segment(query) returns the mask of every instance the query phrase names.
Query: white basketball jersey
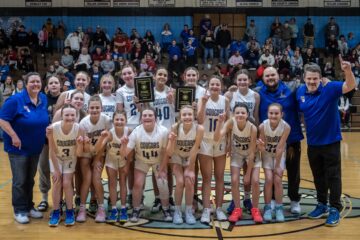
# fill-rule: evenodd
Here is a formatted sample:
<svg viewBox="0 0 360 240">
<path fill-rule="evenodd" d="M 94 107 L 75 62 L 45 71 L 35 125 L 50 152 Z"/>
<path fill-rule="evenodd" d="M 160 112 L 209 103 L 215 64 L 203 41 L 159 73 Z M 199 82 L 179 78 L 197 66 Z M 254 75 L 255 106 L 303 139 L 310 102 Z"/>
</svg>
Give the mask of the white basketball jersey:
<svg viewBox="0 0 360 240">
<path fill-rule="evenodd" d="M 203 126 L 204 126 L 205 132 L 204 134 L 204 138 L 209 139 L 213 139 L 213 137 L 218 119 L 219 114 L 224 113 L 226 108 L 226 99 L 223 95 L 219 95 L 219 99 L 215 103 L 210 97 L 208 100 L 206 104 L 205 111 L 205 118 Z"/>
<path fill-rule="evenodd" d="M 119 160 L 122 158 L 120 154 L 121 141 L 120 138 L 117 137 L 115 130 L 115 128 L 113 128 L 109 131 L 112 135 L 112 141 L 107 144 L 106 161 L 109 161 L 109 159 L 114 160 Z M 128 134 L 129 130 L 126 126 L 124 129 L 124 136 L 127 136 Z"/>
<path fill-rule="evenodd" d="M 157 116 L 157 120 L 159 124 L 167 128 L 167 129 L 171 129 L 171 127 L 175 122 L 175 111 L 174 104 L 169 104 L 167 98 L 167 92 L 168 92 L 170 88 L 166 86 L 165 90 L 161 92 L 157 91 L 154 87 L 155 101 L 151 103 L 151 106 L 155 108 Z"/>
<path fill-rule="evenodd" d="M 140 124 L 140 114 L 137 110 L 135 103 L 133 101 L 133 97 L 135 94 L 135 89 L 133 88 L 129 88 L 129 87 L 125 85 L 121 87 L 116 91 L 116 99 L 118 103 L 122 103 L 124 106 L 124 111 L 126 112 L 127 118 L 127 126 L 134 128 Z"/>
<path fill-rule="evenodd" d="M 231 153 L 232 157 L 235 157 L 236 155 L 247 156 L 251 140 L 251 128 L 253 124 L 248 121 L 247 121 L 245 126 L 243 130 L 240 130 L 234 117 L 232 119 L 233 123 L 233 126 L 231 136 L 232 149 Z"/>
<path fill-rule="evenodd" d="M 60 161 L 71 161 L 75 160 L 75 162 L 77 157 L 76 154 L 76 140 L 78 135 L 79 129 L 79 124 L 75 122 L 71 130 L 68 134 L 64 134 L 64 133 L 61 127 L 61 121 L 59 121 L 52 124 L 53 128 L 53 136 L 57 153 L 56 155 Z"/>
<path fill-rule="evenodd" d="M 187 133 L 184 132 L 182 123 L 180 123 L 178 127 L 177 137 L 174 152 L 175 154 L 180 156 L 181 157 L 188 157 L 190 156 L 190 152 L 195 143 L 196 136 L 197 132 L 197 124 L 193 124 L 189 132 Z"/>
<path fill-rule="evenodd" d="M 140 125 L 133 130 L 129 137 L 128 149 L 135 149 L 135 157 L 136 161 L 142 161 L 148 164 L 153 164 L 160 163 L 162 159 L 161 158 L 161 150 L 167 146 L 168 130 L 164 127 L 156 123 L 154 130 L 150 133 L 146 132 L 142 125 Z"/>
<path fill-rule="evenodd" d="M 93 124 L 90 120 L 90 115 L 87 116 L 81 120 L 80 125 L 84 130 L 87 136 L 90 138 L 92 147 L 93 145 L 94 147 L 101 134 L 101 132 L 105 130 L 106 129 L 110 129 L 111 125 L 111 119 L 107 116 L 105 114 L 101 113 L 99 119 L 96 124 Z"/>
<path fill-rule="evenodd" d="M 116 110 L 116 98 L 115 96 L 111 94 L 110 96 L 105 96 L 102 94 L 99 95 L 102 103 L 102 113 L 103 113 L 109 117 L 111 120 L 113 116 L 113 115 Z"/>
<path fill-rule="evenodd" d="M 83 109 L 86 113 L 88 110 L 88 106 L 90 98 L 90 95 L 88 93 L 84 92 L 83 95 L 84 93 L 84 102 Z M 77 90 L 75 89 L 71 89 L 73 90 L 68 90 L 67 93 L 66 98 L 70 99 L 72 94 Z"/>
<path fill-rule="evenodd" d="M 281 120 L 276 128 L 277 129 L 272 130 L 270 126 L 270 122 L 269 119 L 268 119 L 263 122 L 264 128 L 264 132 L 266 140 L 266 144 L 265 149 L 266 151 L 274 156 L 276 151 L 276 148 L 283 134 L 285 129 L 286 123 L 285 121 L 281 119 Z"/>
<path fill-rule="evenodd" d="M 195 95 L 195 100 L 197 103 L 199 99 L 205 95 L 206 91 L 206 89 L 198 85 L 196 86 Z"/>
<path fill-rule="evenodd" d="M 242 103 L 246 104 L 248 106 L 249 110 L 249 117 L 253 119 L 254 120 L 255 101 L 255 93 L 253 90 L 249 89 L 248 88 L 248 92 L 246 95 L 242 95 L 239 91 L 234 92 L 233 95 L 232 99 L 230 103 L 230 109 L 232 113 L 233 111 L 233 109 L 237 104 Z"/>
</svg>

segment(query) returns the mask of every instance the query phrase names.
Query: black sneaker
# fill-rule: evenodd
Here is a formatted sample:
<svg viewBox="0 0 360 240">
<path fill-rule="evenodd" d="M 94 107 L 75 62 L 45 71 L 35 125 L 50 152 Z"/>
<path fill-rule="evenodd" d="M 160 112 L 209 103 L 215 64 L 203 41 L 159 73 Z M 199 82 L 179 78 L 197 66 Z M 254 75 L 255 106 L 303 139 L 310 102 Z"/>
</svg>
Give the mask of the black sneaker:
<svg viewBox="0 0 360 240">
<path fill-rule="evenodd" d="M 134 209 L 131 216 L 130 221 L 130 222 L 137 223 L 139 221 L 140 215 L 140 210 L 136 210 Z"/>
<path fill-rule="evenodd" d="M 160 211 L 161 207 L 161 200 L 159 198 L 155 198 L 151 211 L 152 213 L 156 213 Z"/>
<path fill-rule="evenodd" d="M 131 194 L 127 195 L 127 197 L 126 204 L 128 209 L 132 209 L 133 208 L 132 203 L 132 194 Z"/>
<path fill-rule="evenodd" d="M 175 205 L 173 197 L 171 197 L 170 196 L 169 201 L 170 210 L 174 211 L 175 209 Z"/>
<path fill-rule="evenodd" d="M 95 200 L 91 200 L 89 206 L 89 213 L 95 214 L 97 212 L 98 206 L 97 201 Z"/>
<path fill-rule="evenodd" d="M 49 205 L 47 201 L 41 201 L 37 207 L 38 211 L 42 212 L 46 212 L 48 209 Z"/>
<path fill-rule="evenodd" d="M 164 219 L 165 222 L 172 222 L 173 220 L 173 218 L 172 218 L 170 209 L 169 208 L 165 210 L 161 210 L 163 211 Z"/>
</svg>

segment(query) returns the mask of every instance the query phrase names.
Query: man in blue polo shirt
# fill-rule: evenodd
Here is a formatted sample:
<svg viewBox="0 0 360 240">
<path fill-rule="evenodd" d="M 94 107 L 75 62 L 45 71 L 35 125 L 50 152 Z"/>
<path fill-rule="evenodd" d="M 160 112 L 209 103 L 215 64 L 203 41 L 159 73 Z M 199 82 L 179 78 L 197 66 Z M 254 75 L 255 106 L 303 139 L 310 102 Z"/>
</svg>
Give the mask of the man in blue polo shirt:
<svg viewBox="0 0 360 240">
<path fill-rule="evenodd" d="M 317 65 L 310 65 L 306 68 L 304 77 L 305 85 L 298 89 L 296 97 L 300 111 L 303 112 L 305 121 L 308 147 L 308 157 L 314 180 L 317 196 L 318 204 L 314 210 L 308 214 L 309 218 L 317 219 L 328 214 L 326 222 L 326 226 L 336 226 L 339 222 L 342 205 L 340 200 L 342 189 L 341 184 L 341 162 L 340 143 L 341 139 L 340 122 L 338 111 L 338 105 L 339 97 L 355 88 L 355 78 L 351 70 L 351 64 L 342 60 L 341 56 L 339 56 L 341 67 L 345 75 L 345 82 L 336 81 L 324 83 L 321 80 L 321 68 Z M 330 210 L 327 205 L 328 195 L 328 189 L 329 193 Z"/>
<path fill-rule="evenodd" d="M 263 77 L 263 85 L 257 89 L 260 96 L 259 116 L 260 122 L 262 122 L 267 119 L 267 113 L 269 105 L 273 103 L 279 103 L 283 108 L 284 116 L 284 120 L 290 125 L 291 129 L 287 142 L 287 147 L 286 166 L 288 178 L 288 195 L 291 201 L 291 212 L 295 214 L 300 214 L 301 212 L 300 202 L 301 196 L 299 193 L 300 175 L 301 141 L 304 137 L 302 133 L 296 100 L 296 89 L 291 89 L 285 85 L 282 81 L 279 80 L 279 75 L 276 69 L 272 67 L 269 67 L 264 70 Z"/>
</svg>

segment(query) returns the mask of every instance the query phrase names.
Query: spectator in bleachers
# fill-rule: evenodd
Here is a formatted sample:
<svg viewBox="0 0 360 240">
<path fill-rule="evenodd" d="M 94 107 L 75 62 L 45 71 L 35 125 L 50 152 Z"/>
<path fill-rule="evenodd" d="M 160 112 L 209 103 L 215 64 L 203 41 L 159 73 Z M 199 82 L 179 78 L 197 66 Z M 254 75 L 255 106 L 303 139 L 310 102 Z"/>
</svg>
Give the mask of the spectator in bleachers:
<svg viewBox="0 0 360 240">
<path fill-rule="evenodd" d="M 260 52 L 264 53 L 266 49 L 269 50 L 270 53 L 273 53 L 274 51 L 273 43 L 272 38 L 267 38 L 265 41 L 264 45 L 262 47 L 262 51 Z"/>
<path fill-rule="evenodd" d="M 52 22 L 51 18 L 48 18 L 45 24 L 44 25 L 46 28 L 48 40 L 47 38 L 47 48 L 51 55 L 53 54 L 53 44 L 55 28 Z"/>
<path fill-rule="evenodd" d="M 248 42 L 246 44 L 246 49 L 249 50 L 251 46 L 254 46 L 254 50 L 255 49 L 258 51 L 260 51 L 261 47 L 258 41 L 255 40 L 257 39 L 250 37 Z"/>
<path fill-rule="evenodd" d="M 219 54 L 220 62 L 224 64 L 227 63 L 229 56 L 229 52 L 231 41 L 232 41 L 230 32 L 227 28 L 227 24 L 222 24 L 221 28 L 218 32 L 216 36 L 216 41 L 218 48 L 220 52 Z"/>
<path fill-rule="evenodd" d="M 255 26 L 255 21 L 252 19 L 251 18 L 249 26 L 247 27 L 245 31 L 243 40 L 247 42 L 248 41 L 251 39 L 256 39 L 257 35 L 257 30 L 258 32 L 256 25 Z"/>
<path fill-rule="evenodd" d="M 212 30 L 212 22 L 210 18 L 210 15 L 205 13 L 204 18 L 202 18 L 199 25 L 200 25 L 200 34 L 201 40 L 206 34 L 207 30 Z"/>
<path fill-rule="evenodd" d="M 330 17 L 329 20 L 328 24 L 325 27 L 325 46 L 329 46 L 328 41 L 332 41 L 332 34 L 336 40 L 337 39 L 339 35 L 340 31 L 339 25 L 336 22 L 334 17 Z"/>
<path fill-rule="evenodd" d="M 185 43 L 184 48 L 189 41 L 190 40 L 192 40 L 192 45 L 197 48 L 199 47 L 199 42 L 198 38 L 194 35 L 194 33 L 193 29 L 190 29 L 189 31 L 189 35 Z M 206 35 L 205 33 L 204 37 Z"/>
<path fill-rule="evenodd" d="M 45 58 L 45 53 L 48 48 L 48 33 L 45 25 L 44 24 L 41 30 L 40 30 L 38 34 L 39 46 L 41 54 L 41 57 Z"/>
<path fill-rule="evenodd" d="M 88 31 L 84 33 L 85 32 L 79 32 L 79 36 L 81 43 L 81 47 L 85 47 L 89 49 L 91 44 L 92 40 L 94 34 L 88 30 Z"/>
<path fill-rule="evenodd" d="M 69 47 L 65 47 L 64 50 L 64 52 L 62 56 L 61 57 L 61 64 L 62 66 L 70 71 L 73 69 L 74 59 L 72 55 L 70 55 L 70 49 Z"/>
<path fill-rule="evenodd" d="M 54 63 L 55 74 L 57 75 L 58 74 L 61 72 L 62 74 L 65 70 L 65 68 L 61 66 L 58 60 L 55 60 Z"/>
<path fill-rule="evenodd" d="M 275 17 L 274 21 L 271 26 L 270 33 L 270 37 L 273 37 L 274 35 L 278 35 L 280 38 L 281 34 L 281 27 L 282 25 L 280 21 L 279 17 Z"/>
<path fill-rule="evenodd" d="M 55 34 L 56 48 L 58 53 L 60 53 L 62 52 L 64 48 L 64 44 L 65 38 L 66 29 L 65 25 L 62 20 L 60 20 L 55 30 Z"/>
<path fill-rule="evenodd" d="M 356 50 L 357 49 L 354 49 L 350 51 L 347 57 L 347 59 L 353 66 L 358 59 L 358 56 Z"/>
<path fill-rule="evenodd" d="M 155 48 L 155 45 L 151 44 L 147 44 L 145 53 L 146 55 L 150 55 L 152 60 L 154 60 L 155 63 L 159 63 L 159 57 L 158 53 Z"/>
<path fill-rule="evenodd" d="M 138 42 L 141 42 L 142 40 L 142 39 L 136 28 L 133 28 L 131 31 L 130 39 L 132 46 L 136 46 L 134 45 Z"/>
<path fill-rule="evenodd" d="M 30 27 L 28 32 L 29 40 L 29 47 L 33 53 L 34 52 L 38 49 L 39 40 L 37 34 L 34 33 Z"/>
<path fill-rule="evenodd" d="M 3 57 L 0 57 L 0 82 L 3 83 L 4 83 L 6 79 L 9 74 L 10 70 L 9 63 L 8 65 Z"/>
<path fill-rule="evenodd" d="M 306 48 L 310 45 L 314 45 L 315 29 L 315 28 L 311 20 L 311 18 L 308 18 L 306 23 L 303 28 L 304 46 L 304 48 Z"/>
<path fill-rule="evenodd" d="M 188 39 L 189 33 L 189 28 L 188 24 L 184 24 L 183 30 L 181 31 L 180 35 L 181 41 L 182 39 L 182 43 L 183 45 L 185 41 L 186 42 L 187 37 Z"/>
<path fill-rule="evenodd" d="M 303 67 L 303 60 L 301 56 L 299 51 L 295 51 L 294 56 L 290 58 L 290 62 L 291 70 L 292 75 L 296 76 L 297 75 L 301 76 L 302 75 Z"/>
<path fill-rule="evenodd" d="M 5 102 L 6 99 L 10 97 L 15 89 L 15 87 L 13 83 L 12 77 L 11 76 L 7 76 L 4 82 L 0 84 L 0 90 L 2 93 L 3 98 L 3 102 Z"/>
<path fill-rule="evenodd" d="M 352 68 L 353 73 L 355 77 L 356 85 L 355 90 L 358 90 L 359 85 L 360 81 L 360 66 L 359 61 L 355 61 L 354 66 Z"/>
<path fill-rule="evenodd" d="M 258 68 L 256 72 L 256 80 L 260 80 L 262 79 L 264 70 L 269 66 L 266 60 L 263 60 Z"/>
<path fill-rule="evenodd" d="M 8 48 L 9 40 L 9 39 L 6 35 L 5 31 L 0 26 L 0 50 L 3 49 L 4 49 Z"/>
<path fill-rule="evenodd" d="M 108 41 L 108 40 L 105 33 L 101 28 L 99 25 L 97 25 L 96 30 L 96 31 L 93 35 L 92 39 L 91 40 L 91 44 L 90 53 L 93 53 L 97 47 L 99 47 L 103 50 L 104 50 Z"/>
<path fill-rule="evenodd" d="M 108 73 L 112 74 L 114 72 L 115 68 L 115 64 L 113 60 L 112 59 L 110 54 L 106 54 L 105 59 L 101 61 L 100 65 L 103 73 L 106 74 L 110 74 Z"/>
<path fill-rule="evenodd" d="M 16 50 L 10 45 L 9 46 L 9 47 L 7 51 L 5 52 L 5 56 L 3 57 L 6 57 L 10 67 L 14 67 L 12 68 L 17 69 L 18 58 L 18 54 Z"/>
<path fill-rule="evenodd" d="M 291 40 L 290 44 L 292 49 L 296 49 L 295 48 L 297 44 L 297 40 L 299 31 L 299 29 L 296 23 L 296 19 L 295 18 L 291 18 L 289 22 L 289 27 L 291 28 L 292 32 Z"/>
<path fill-rule="evenodd" d="M 170 29 L 170 25 L 167 23 L 165 23 L 163 27 L 163 31 L 161 33 L 161 45 L 163 49 L 169 49 L 167 48 L 171 45 L 173 38 L 174 40 L 173 35 Z"/>
<path fill-rule="evenodd" d="M 229 58 L 228 63 L 231 67 L 234 67 L 238 65 L 242 65 L 244 64 L 244 60 L 240 54 L 240 53 L 241 52 L 237 51 Z"/>
<path fill-rule="evenodd" d="M 170 81 L 168 82 L 173 84 L 173 86 L 179 86 L 183 84 L 182 75 L 185 69 L 185 65 L 182 59 L 183 58 L 179 58 L 178 55 L 173 55 L 168 64 L 169 79 Z"/>
<path fill-rule="evenodd" d="M 342 57 L 346 57 L 348 54 L 349 49 L 348 44 L 344 35 L 340 35 L 338 42 L 338 49 Z"/>
<path fill-rule="evenodd" d="M 71 54 L 75 60 L 78 58 L 80 50 L 80 44 L 82 41 L 83 40 L 79 37 L 79 33 L 78 31 L 74 31 L 74 32 L 69 34 L 66 39 L 65 42 L 65 46 L 70 48 L 71 52 Z"/>
<path fill-rule="evenodd" d="M 323 76 L 330 79 L 334 79 L 335 77 L 335 70 L 331 62 L 327 62 L 324 67 L 322 75 Z"/>
<path fill-rule="evenodd" d="M 147 53 L 145 56 L 146 63 L 148 66 L 148 67 L 147 71 L 153 73 L 154 75 L 157 68 L 156 62 L 155 61 L 152 57 L 151 54 Z"/>
<path fill-rule="evenodd" d="M 93 65 L 90 71 L 90 74 L 89 74 L 96 84 L 98 85 L 100 84 L 100 80 L 103 74 L 101 73 L 98 65 L 94 64 Z"/>
<path fill-rule="evenodd" d="M 102 48 L 98 46 L 98 48 L 97 46 L 94 52 L 91 56 L 93 62 L 98 64 L 105 59 L 105 54 L 104 54 L 102 49 L 100 49 Z"/>
<path fill-rule="evenodd" d="M 337 57 L 339 52 L 338 43 L 337 38 L 336 40 L 335 35 L 331 35 L 329 39 L 327 40 L 326 51 L 325 53 L 326 57 L 327 57 L 331 56 L 334 64 L 334 59 Z"/>
<path fill-rule="evenodd" d="M 339 99 L 338 106 L 339 113 L 340 115 L 341 123 L 343 128 L 350 128 L 349 122 L 350 118 L 350 106 L 349 99 L 346 95 L 342 95 Z"/>
<path fill-rule="evenodd" d="M 250 49 L 246 51 L 246 53 L 244 55 L 244 60 L 245 64 L 249 69 L 254 68 L 258 68 L 259 64 L 258 62 L 259 58 L 259 52 L 256 48 L 256 46 L 257 45 L 254 44 L 250 45 Z"/>
<path fill-rule="evenodd" d="M 211 30 L 208 30 L 207 34 L 206 35 L 202 40 L 202 45 L 204 48 L 203 64 L 205 64 L 206 63 L 208 58 L 211 60 L 209 61 L 213 61 L 214 55 L 214 49 L 216 45 L 213 33 L 212 34 Z"/>
<path fill-rule="evenodd" d="M 358 42 L 353 32 L 349 32 L 347 36 L 348 36 L 347 41 L 348 46 L 350 50 L 354 49 L 358 43 Z"/>
<path fill-rule="evenodd" d="M 22 92 L 24 88 L 24 83 L 22 79 L 18 79 L 20 80 L 17 80 L 16 85 L 16 87 L 12 94 L 12 95 Z"/>
<path fill-rule="evenodd" d="M 284 54 L 283 53 L 282 57 L 278 63 L 278 71 L 280 72 L 285 71 L 285 70 L 289 72 L 290 70 L 290 59 L 288 55 Z"/>
<path fill-rule="evenodd" d="M 289 27 L 289 25 L 288 21 L 285 21 L 283 26 L 281 28 L 281 32 L 282 46 L 280 50 L 284 49 L 288 46 L 290 45 L 293 34 L 292 28 Z"/>
<path fill-rule="evenodd" d="M 355 46 L 356 53 L 360 61 L 360 42 L 359 44 L 357 44 L 356 48 Z"/>
<path fill-rule="evenodd" d="M 49 66 L 46 73 L 45 74 L 43 78 L 44 81 L 47 81 L 45 80 L 52 76 L 56 76 L 55 68 L 53 64 L 49 65 Z"/>
<path fill-rule="evenodd" d="M 155 44 L 155 38 L 151 31 L 152 30 L 146 30 L 146 32 L 143 39 L 148 43 Z"/>
<path fill-rule="evenodd" d="M 305 54 L 303 54 L 303 57 L 302 55 L 304 65 L 312 63 L 317 63 L 316 57 L 311 48 L 307 48 Z"/>
<path fill-rule="evenodd" d="M 25 30 L 25 26 L 23 25 L 21 25 L 18 30 L 19 31 L 15 31 L 15 35 L 14 38 L 16 39 L 12 39 L 12 41 L 16 47 L 19 53 L 22 48 L 28 48 L 29 46 L 29 35 Z"/>
<path fill-rule="evenodd" d="M 197 66 L 197 48 L 194 44 L 191 37 L 190 39 L 189 37 L 188 41 L 187 46 L 186 44 L 184 51 L 185 49 L 185 54 L 184 54 L 186 59 L 186 63 L 187 67 L 192 66 Z"/>
<path fill-rule="evenodd" d="M 131 46 L 132 48 L 131 42 L 126 33 L 121 32 L 117 34 L 114 40 L 114 47 L 118 48 L 118 51 L 124 59 L 128 59 L 130 58 L 129 53 L 131 53 Z"/>
<path fill-rule="evenodd" d="M 261 55 L 258 62 L 260 63 L 258 64 L 262 64 L 265 61 L 267 64 L 267 66 L 273 66 L 275 63 L 275 59 L 273 55 L 272 55 L 268 49 L 265 49 L 264 53 Z"/>
<path fill-rule="evenodd" d="M 174 55 L 178 55 L 176 56 L 181 57 L 182 53 L 181 55 L 181 50 L 179 46 L 178 47 L 177 43 L 175 39 L 173 39 L 170 46 L 168 48 L 169 59 L 172 59 Z"/>
<path fill-rule="evenodd" d="M 92 61 L 91 57 L 88 52 L 88 49 L 84 47 L 81 50 L 81 52 L 75 64 L 74 65 L 74 69 L 75 67 L 76 71 L 88 71 L 86 70 L 90 69 Z"/>
<path fill-rule="evenodd" d="M 18 64 L 17 62 L 18 69 L 22 71 L 27 73 L 30 72 L 34 71 L 34 68 L 33 59 L 30 53 L 28 48 L 24 48 L 20 50 L 20 54 L 18 56 Z"/>
<path fill-rule="evenodd" d="M 133 48 L 132 46 L 132 50 L 131 59 L 136 66 L 138 66 L 140 62 L 144 55 L 144 52 L 140 43 L 138 41 Z"/>
<path fill-rule="evenodd" d="M 243 41 L 239 40 L 236 40 L 232 42 L 230 46 L 230 51 L 231 55 L 235 54 L 236 51 L 239 51 L 240 55 L 246 54 L 245 53 L 247 50 L 246 45 Z"/>
</svg>

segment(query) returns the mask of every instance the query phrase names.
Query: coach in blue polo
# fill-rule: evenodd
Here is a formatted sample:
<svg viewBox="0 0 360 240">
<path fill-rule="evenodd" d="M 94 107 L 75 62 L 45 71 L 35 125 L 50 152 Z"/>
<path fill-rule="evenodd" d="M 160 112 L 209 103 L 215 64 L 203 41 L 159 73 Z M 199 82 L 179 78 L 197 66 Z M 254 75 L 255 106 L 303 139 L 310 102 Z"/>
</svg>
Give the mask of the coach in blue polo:
<svg viewBox="0 0 360 240">
<path fill-rule="evenodd" d="M 308 157 L 314 180 L 317 196 L 318 204 L 314 210 L 308 214 L 309 218 L 317 219 L 323 216 L 328 215 L 326 222 L 326 226 L 336 226 L 339 222 L 342 205 L 340 199 L 342 190 L 341 181 L 341 162 L 340 143 L 341 139 L 340 122 L 338 111 L 338 105 L 339 97 L 355 88 L 355 78 L 352 72 L 350 63 L 342 60 L 341 56 L 339 56 L 341 67 L 345 75 L 345 82 L 335 81 L 322 83 L 321 70 L 318 65 L 309 65 L 305 70 L 304 76 L 305 86 L 300 87 L 297 91 L 296 97 L 300 111 L 303 112 L 305 121 L 308 147 Z M 328 191 L 330 192 L 329 197 L 330 208 L 327 206 L 328 198 Z"/>
<path fill-rule="evenodd" d="M 269 105 L 273 103 L 279 103 L 283 108 L 284 116 L 284 120 L 290 125 L 291 129 L 287 142 L 286 166 L 288 178 L 288 195 L 290 199 L 290 211 L 294 214 L 301 214 L 301 209 L 300 204 L 301 196 L 299 193 L 300 175 L 301 140 L 304 138 L 301 128 L 296 99 L 296 86 L 292 89 L 279 79 L 279 75 L 276 69 L 272 67 L 269 67 L 264 70 L 263 77 L 263 85 L 256 89 L 260 96 L 259 118 L 261 123 L 262 122 L 267 119 L 267 113 Z"/>
</svg>

